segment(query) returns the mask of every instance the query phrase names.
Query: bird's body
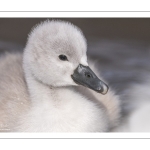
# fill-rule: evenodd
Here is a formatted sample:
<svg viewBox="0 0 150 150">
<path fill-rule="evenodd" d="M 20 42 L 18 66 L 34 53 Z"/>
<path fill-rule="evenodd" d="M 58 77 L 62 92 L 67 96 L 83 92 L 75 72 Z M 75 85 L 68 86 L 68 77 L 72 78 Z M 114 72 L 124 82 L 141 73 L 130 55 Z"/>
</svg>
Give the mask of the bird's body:
<svg viewBox="0 0 150 150">
<path fill-rule="evenodd" d="M 84 87 L 78 85 L 72 80 L 80 81 L 81 85 L 86 84 L 91 88 L 96 88 L 90 86 L 88 82 L 89 78 L 92 80 L 98 80 L 91 72 L 85 80 L 78 77 L 81 71 L 77 72 L 73 74 L 73 70 L 77 67 L 79 63 L 82 64 L 78 69 L 82 69 L 82 65 L 87 66 L 85 41 L 81 32 L 77 28 L 70 24 L 58 21 L 54 21 L 52 22 L 46 22 L 40 25 L 33 30 L 26 46 L 24 53 L 6 54 L 0 58 L 0 125 L 1 123 L 0 130 L 36 132 L 101 132 L 108 131 L 112 128 L 117 125 L 120 115 L 120 103 L 117 96 L 110 89 L 106 95 L 102 95 Z M 66 62 L 65 60 L 64 54 L 60 61 L 58 57 L 61 53 L 65 53 L 67 57 Z M 106 90 L 105 84 L 103 86 L 102 92 Z M 73 76 L 73 79 L 70 77 Z"/>
</svg>

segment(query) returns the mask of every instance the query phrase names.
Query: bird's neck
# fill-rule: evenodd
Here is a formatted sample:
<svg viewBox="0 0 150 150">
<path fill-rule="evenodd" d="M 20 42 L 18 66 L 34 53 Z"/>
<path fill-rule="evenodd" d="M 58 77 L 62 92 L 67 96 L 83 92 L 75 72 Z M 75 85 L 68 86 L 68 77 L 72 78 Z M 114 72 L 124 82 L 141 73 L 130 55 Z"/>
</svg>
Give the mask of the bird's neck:
<svg viewBox="0 0 150 150">
<path fill-rule="evenodd" d="M 47 103 L 51 105 L 57 105 L 55 104 L 60 103 L 63 97 L 63 93 L 65 92 L 65 93 L 69 92 L 69 88 L 67 87 L 51 87 L 40 82 L 35 79 L 33 78 L 35 77 L 30 76 L 26 77 L 26 79 L 27 83 L 30 96 L 31 101 L 34 105 L 36 104 L 38 105 L 43 103 Z"/>
</svg>

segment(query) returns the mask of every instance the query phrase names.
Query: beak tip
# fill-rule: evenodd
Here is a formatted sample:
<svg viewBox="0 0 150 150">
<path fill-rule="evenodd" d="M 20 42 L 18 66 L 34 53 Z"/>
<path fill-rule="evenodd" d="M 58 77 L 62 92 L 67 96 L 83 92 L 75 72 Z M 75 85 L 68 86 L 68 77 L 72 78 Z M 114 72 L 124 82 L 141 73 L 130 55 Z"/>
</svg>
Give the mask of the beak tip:
<svg viewBox="0 0 150 150">
<path fill-rule="evenodd" d="M 99 90 L 99 94 L 100 93 L 104 95 L 107 94 L 107 93 L 109 89 L 108 85 L 105 84 L 103 85 L 101 90 Z"/>
<path fill-rule="evenodd" d="M 105 95 L 106 93 L 107 95 L 108 90 L 106 91 L 101 92 L 101 94 Z"/>
<path fill-rule="evenodd" d="M 102 94 L 105 94 L 103 95 L 107 94 L 107 93 L 109 89 L 110 88 L 106 85 L 105 84 Z"/>
</svg>

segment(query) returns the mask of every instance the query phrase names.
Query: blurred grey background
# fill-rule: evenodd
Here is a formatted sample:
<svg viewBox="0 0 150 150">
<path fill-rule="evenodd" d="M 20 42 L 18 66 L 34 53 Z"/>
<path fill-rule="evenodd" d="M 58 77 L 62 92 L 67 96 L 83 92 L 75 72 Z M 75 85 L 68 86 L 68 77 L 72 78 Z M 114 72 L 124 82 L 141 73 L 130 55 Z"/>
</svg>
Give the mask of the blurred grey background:
<svg viewBox="0 0 150 150">
<path fill-rule="evenodd" d="M 1 18 L 0 21 L 0 39 L 2 40 L 6 40 L 19 43 L 24 45 L 26 43 L 26 39 L 28 34 L 33 26 L 38 23 L 47 19 L 57 19 L 69 21 L 78 26 L 81 28 L 88 40 L 91 36 L 92 37 L 111 39 L 128 39 L 148 41 L 150 40 L 150 29 L 149 31 L 150 23 L 150 19 L 148 18 L 40 18 Z"/>
<path fill-rule="evenodd" d="M 122 101 L 126 102 L 126 97 L 125 92 L 129 87 L 132 83 L 138 83 L 142 82 L 144 74 L 150 71 L 150 18 L 0 18 L 0 55 L 7 51 L 22 51 L 26 43 L 27 37 L 32 27 L 38 23 L 47 19 L 56 19 L 63 20 L 71 22 L 76 25 L 82 30 L 84 34 L 87 39 L 88 45 L 88 56 L 92 58 L 95 62 L 101 73 L 104 79 L 108 82 L 109 86 L 113 88 L 115 92 L 121 96 Z M 124 114 L 129 110 L 125 103 L 124 108 Z"/>
</svg>

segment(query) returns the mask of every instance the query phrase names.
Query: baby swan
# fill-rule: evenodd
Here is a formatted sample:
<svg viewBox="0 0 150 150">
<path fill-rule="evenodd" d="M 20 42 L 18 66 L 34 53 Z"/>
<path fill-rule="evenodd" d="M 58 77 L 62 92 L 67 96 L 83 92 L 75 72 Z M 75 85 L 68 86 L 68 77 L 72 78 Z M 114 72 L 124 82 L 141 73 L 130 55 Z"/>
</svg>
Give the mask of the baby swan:
<svg viewBox="0 0 150 150">
<path fill-rule="evenodd" d="M 29 37 L 23 55 L 23 62 L 22 59 L 22 54 L 8 54 L 0 60 L 0 122 L 2 125 L 1 130 L 5 125 L 11 131 L 36 132 L 99 132 L 110 131 L 110 129 L 117 125 L 120 114 L 120 109 L 118 97 L 112 92 L 104 82 L 100 80 L 88 66 L 86 53 L 87 47 L 86 41 L 80 29 L 70 23 L 61 21 L 45 21 L 34 28 Z"/>
</svg>

